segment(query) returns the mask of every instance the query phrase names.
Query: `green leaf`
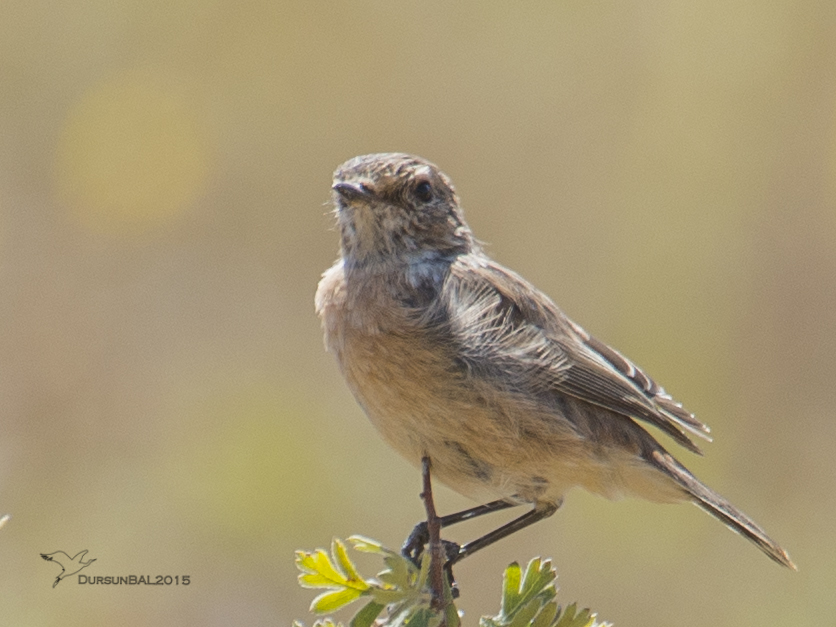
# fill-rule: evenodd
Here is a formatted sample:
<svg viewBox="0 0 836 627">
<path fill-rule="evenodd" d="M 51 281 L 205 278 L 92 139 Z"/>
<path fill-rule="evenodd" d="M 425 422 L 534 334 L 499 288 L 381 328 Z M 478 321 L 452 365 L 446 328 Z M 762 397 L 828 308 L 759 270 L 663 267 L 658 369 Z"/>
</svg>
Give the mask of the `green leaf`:
<svg viewBox="0 0 836 627">
<path fill-rule="evenodd" d="M 318 549 L 312 553 L 297 551 L 296 556 L 297 568 L 303 573 L 299 575 L 300 586 L 311 588 L 329 588 L 333 589 L 348 588 L 364 591 L 369 588 L 369 584 L 360 576 L 355 567 L 346 554 L 345 547 L 340 541 L 335 539 L 332 549 L 332 556 L 328 555 L 323 549 Z"/>
<path fill-rule="evenodd" d="M 506 569 L 504 574 L 503 591 L 503 595 L 501 603 L 501 615 L 509 616 L 515 611 L 519 603 L 520 597 L 519 593 L 521 576 L 521 570 L 520 565 L 516 562 L 512 562 Z"/>
<path fill-rule="evenodd" d="M 384 562 L 389 569 L 378 574 L 378 579 L 382 582 L 388 585 L 404 589 L 411 587 L 412 581 L 412 576 L 416 570 L 413 564 L 407 559 L 399 555 L 389 555 L 384 558 Z"/>
<path fill-rule="evenodd" d="M 331 562 L 329 557 L 323 549 L 318 549 L 312 553 L 298 551 L 296 560 L 297 568 L 307 574 L 314 574 L 318 575 L 328 582 L 329 587 L 344 587 L 348 583 L 345 575 L 337 571 L 335 567 Z"/>
<path fill-rule="evenodd" d="M 341 621 L 335 624 L 331 618 L 316 620 L 313 627 L 343 627 Z M 291 627 L 305 627 L 305 625 L 300 621 L 294 620 Z"/>
<path fill-rule="evenodd" d="M 307 552 L 300 551 L 296 551 L 296 564 L 298 569 L 304 572 L 315 572 L 314 567 L 314 562 L 312 554 Z"/>
<path fill-rule="evenodd" d="M 572 621 L 574 617 L 575 604 L 574 603 L 565 608 L 558 608 L 558 620 L 554 623 L 554 627 L 570 627 Z"/>
<path fill-rule="evenodd" d="M 370 601 L 352 618 L 349 624 L 350 627 L 370 627 L 386 606 L 375 601 Z"/>
<path fill-rule="evenodd" d="M 552 624 L 557 616 L 559 608 L 557 604 L 553 601 L 549 601 L 543 605 L 540 611 L 531 623 L 529 627 L 551 627 Z"/>
<path fill-rule="evenodd" d="M 368 592 L 375 601 L 385 606 L 403 602 L 414 595 L 408 589 L 407 591 L 399 589 L 386 589 L 374 586 L 370 588 Z"/>
<path fill-rule="evenodd" d="M 459 615 L 458 610 L 453 602 L 449 602 L 446 606 L 445 611 L 446 621 L 447 627 L 460 627 L 461 623 L 461 619 Z M 452 593 L 449 594 L 452 596 Z"/>
<path fill-rule="evenodd" d="M 341 584 L 336 583 L 327 577 L 318 573 L 308 573 L 299 575 L 298 579 L 301 586 L 307 588 L 332 588 L 345 587 Z"/>
<path fill-rule="evenodd" d="M 371 597 L 352 618 L 348 627 L 374 627 L 377 621 L 390 627 L 439 627 L 443 619 L 448 627 L 461 627 L 461 621 L 452 599 L 450 584 L 445 578 L 444 596 L 448 603 L 443 613 L 431 609 L 431 594 L 427 583 L 430 559 L 426 552 L 419 568 L 399 553 L 363 536 L 353 536 L 348 539 L 355 550 L 380 555 L 386 568 L 374 579 L 364 579 L 347 553 L 345 542 L 335 538 L 329 554 L 321 549 L 311 552 L 297 552 L 296 557 L 300 583 L 303 587 L 325 589 L 312 603 L 311 610 L 319 614 L 333 612 L 364 596 Z M 574 603 L 562 610 L 555 601 L 557 589 L 555 584 L 556 574 L 550 561 L 533 558 L 524 570 L 515 561 L 504 572 L 500 613 L 495 617 L 480 617 L 479 627 L 612 627 L 606 623 L 597 623 L 595 614 L 587 609 L 579 610 Z M 343 627 L 329 618 L 315 622 L 314 627 Z M 297 622 L 292 627 L 305 627 Z"/>
<path fill-rule="evenodd" d="M 429 627 L 434 624 L 437 625 L 440 621 L 438 616 L 428 607 L 422 607 L 416 610 L 407 620 L 406 623 L 409 627 Z"/>
<path fill-rule="evenodd" d="M 556 573 L 552 567 L 549 559 L 543 562 L 538 558 L 533 558 L 528 565 L 522 583 L 520 604 L 528 603 L 532 599 L 542 593 L 546 592 L 547 600 L 554 597 L 554 587 L 553 583 L 556 578 Z"/>
<path fill-rule="evenodd" d="M 535 599 L 524 605 L 520 606 L 513 619 L 510 623 L 508 627 L 527 627 L 541 607 L 539 602 Z"/>
<path fill-rule="evenodd" d="M 332 580 L 336 584 L 343 586 L 347 585 L 348 581 L 344 574 L 338 571 L 336 567 L 332 562 L 330 557 L 323 549 L 318 549 L 314 554 L 314 566 L 317 572 L 327 578 Z"/>
<path fill-rule="evenodd" d="M 385 547 L 380 543 L 376 541 L 360 535 L 353 535 L 348 538 L 348 541 L 352 543 L 354 549 L 362 552 L 386 555 L 401 555 Z"/>
<path fill-rule="evenodd" d="M 576 603 L 571 603 L 566 609 L 560 619 L 555 625 L 555 627 L 592 627 L 598 624 L 595 620 L 595 615 L 590 613 L 590 609 L 584 609 L 578 612 Z"/>
<path fill-rule="evenodd" d="M 540 574 L 542 565 L 541 558 L 537 557 L 531 559 L 526 568 L 522 584 L 521 583 L 520 590 L 523 591 L 528 590 L 535 586 L 537 577 Z"/>
<path fill-rule="evenodd" d="M 585 608 L 578 613 L 575 618 L 575 624 L 579 627 L 585 627 L 594 621 L 592 616 L 591 618 L 589 609 Z"/>
<path fill-rule="evenodd" d="M 423 554 L 419 572 L 418 573 L 417 580 L 413 586 L 420 591 L 429 586 L 427 584 L 429 577 L 429 573 L 432 559 L 428 551 Z M 408 569 L 411 565 L 411 569 L 414 570 L 414 564 L 409 560 L 405 560 L 408 564 Z M 444 577 L 448 588 L 450 583 Z M 452 590 L 449 591 L 452 597 Z"/>
<path fill-rule="evenodd" d="M 345 588 L 340 590 L 325 592 L 315 598 L 311 605 L 311 611 L 321 614 L 333 612 L 354 601 L 364 594 L 363 592 L 353 588 Z"/>
<path fill-rule="evenodd" d="M 346 585 L 359 590 L 365 590 L 369 588 L 368 583 L 361 577 L 356 568 L 347 555 L 345 546 L 340 540 L 335 538 L 332 543 L 332 554 L 335 560 L 346 577 Z"/>
<path fill-rule="evenodd" d="M 553 583 L 556 576 L 549 560 L 543 562 L 538 558 L 534 558 L 528 564 L 525 573 L 521 576 L 521 570 L 518 563 L 514 562 L 506 569 L 504 577 L 503 595 L 500 613 L 496 618 L 501 623 L 512 623 L 515 627 L 527 623 L 536 613 L 541 606 L 553 599 L 556 593 Z M 517 623 L 516 614 L 526 607 L 525 615 L 529 617 L 524 623 Z M 533 605 L 533 613 L 529 605 L 535 598 L 539 600 Z"/>
</svg>

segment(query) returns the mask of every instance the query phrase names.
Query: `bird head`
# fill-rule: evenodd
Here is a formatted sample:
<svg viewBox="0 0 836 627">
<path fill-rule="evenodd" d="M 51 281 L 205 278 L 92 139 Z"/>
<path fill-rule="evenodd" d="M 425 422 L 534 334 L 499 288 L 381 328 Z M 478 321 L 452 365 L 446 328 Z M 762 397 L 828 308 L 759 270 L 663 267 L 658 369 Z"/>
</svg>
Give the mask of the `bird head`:
<svg viewBox="0 0 836 627">
<path fill-rule="evenodd" d="M 449 178 L 433 164 L 418 157 L 399 153 L 382 153 L 356 157 L 343 164 L 335 171 L 332 190 L 341 237 L 342 256 L 347 263 L 360 265 L 398 258 L 405 261 L 430 256 L 449 256 L 468 252 L 477 245 L 464 219 L 455 190 Z"/>
</svg>

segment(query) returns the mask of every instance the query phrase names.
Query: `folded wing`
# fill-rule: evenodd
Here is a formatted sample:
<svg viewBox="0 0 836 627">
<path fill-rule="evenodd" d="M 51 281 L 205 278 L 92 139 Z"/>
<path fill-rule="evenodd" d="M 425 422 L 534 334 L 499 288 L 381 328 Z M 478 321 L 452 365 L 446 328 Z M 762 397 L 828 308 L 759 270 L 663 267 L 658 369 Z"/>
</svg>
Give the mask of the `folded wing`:
<svg viewBox="0 0 836 627">
<path fill-rule="evenodd" d="M 469 255 L 453 263 L 442 294 L 441 305 L 458 313 L 446 317 L 462 359 L 473 374 L 498 380 L 541 393 L 559 392 L 656 426 L 683 446 L 696 453 L 701 452 L 688 435 L 693 434 L 709 440 L 707 427 L 686 410 L 639 368 L 615 350 L 592 337 L 569 319 L 544 295 L 519 276 L 481 256 Z"/>
</svg>

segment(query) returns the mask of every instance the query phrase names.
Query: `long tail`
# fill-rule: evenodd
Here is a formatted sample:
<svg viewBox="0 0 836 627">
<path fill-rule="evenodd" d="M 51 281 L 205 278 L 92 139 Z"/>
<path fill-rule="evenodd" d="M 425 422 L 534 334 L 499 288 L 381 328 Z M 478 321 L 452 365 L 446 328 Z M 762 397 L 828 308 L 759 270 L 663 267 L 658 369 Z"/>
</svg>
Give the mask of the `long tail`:
<svg viewBox="0 0 836 627">
<path fill-rule="evenodd" d="M 770 558 L 781 565 L 797 570 L 789 555 L 751 519 L 719 495 L 704 485 L 670 455 L 663 451 L 657 450 L 652 453 L 650 461 L 675 481 L 692 497 L 695 504 L 752 542 Z"/>
</svg>

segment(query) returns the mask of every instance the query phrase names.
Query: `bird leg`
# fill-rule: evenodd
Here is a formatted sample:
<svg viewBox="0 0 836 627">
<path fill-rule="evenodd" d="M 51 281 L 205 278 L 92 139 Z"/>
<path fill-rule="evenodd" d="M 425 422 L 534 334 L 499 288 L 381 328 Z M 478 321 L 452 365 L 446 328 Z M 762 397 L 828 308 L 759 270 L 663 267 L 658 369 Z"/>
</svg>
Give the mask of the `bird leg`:
<svg viewBox="0 0 836 627">
<path fill-rule="evenodd" d="M 490 513 L 513 507 L 519 504 L 503 500 L 497 500 L 489 503 L 438 518 L 441 529 L 463 521 L 472 519 Z M 426 520 L 416 524 L 404 543 L 401 551 L 403 555 L 419 566 L 424 547 L 429 541 L 429 530 Z M 442 540 L 448 561 L 457 556 L 461 547 L 456 542 Z"/>
<path fill-rule="evenodd" d="M 462 546 L 452 541 L 441 540 L 446 558 L 444 569 L 453 588 L 454 597 L 459 596 L 452 570 L 452 566 L 468 556 L 506 537 L 554 514 L 561 504 L 547 503 L 536 506 L 528 512 L 492 531 Z M 515 503 L 499 500 L 487 504 L 438 518 L 441 528 L 489 513 L 513 507 Z M 424 546 L 429 540 L 429 531 L 426 521 L 417 524 L 403 546 L 402 554 L 419 565 Z"/>
<path fill-rule="evenodd" d="M 449 567 L 475 552 L 554 514 L 559 509 L 559 504 L 546 503 L 537 505 L 531 510 L 502 526 L 460 547 L 457 555 L 448 561 L 447 566 Z"/>
</svg>

